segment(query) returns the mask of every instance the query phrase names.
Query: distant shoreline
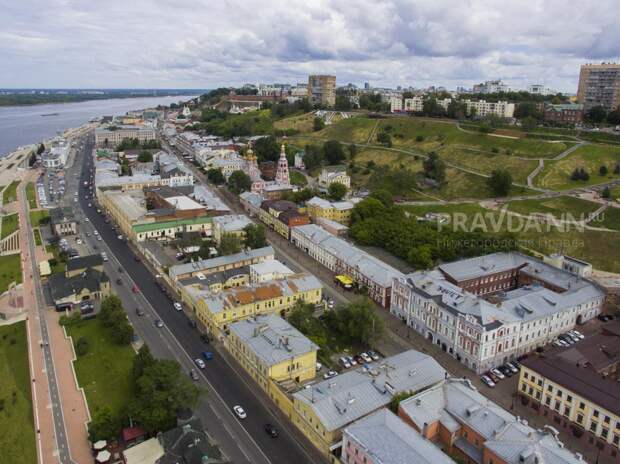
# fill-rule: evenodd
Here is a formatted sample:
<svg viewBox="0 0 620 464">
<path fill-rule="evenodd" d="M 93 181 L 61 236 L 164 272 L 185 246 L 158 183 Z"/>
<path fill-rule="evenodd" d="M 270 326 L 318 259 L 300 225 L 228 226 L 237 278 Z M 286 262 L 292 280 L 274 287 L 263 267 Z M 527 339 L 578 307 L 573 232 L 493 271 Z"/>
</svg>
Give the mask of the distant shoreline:
<svg viewBox="0 0 620 464">
<path fill-rule="evenodd" d="M 50 104 L 78 103 L 88 101 L 119 99 L 171 97 L 177 96 L 181 99 L 189 95 L 168 93 L 159 95 L 157 94 L 126 94 L 82 95 L 47 95 L 30 95 L 24 94 L 0 95 L 0 107 L 20 106 L 18 107 L 34 106 Z M 41 101 L 32 101 L 37 99 Z M 196 95 L 194 98 L 200 96 Z"/>
</svg>

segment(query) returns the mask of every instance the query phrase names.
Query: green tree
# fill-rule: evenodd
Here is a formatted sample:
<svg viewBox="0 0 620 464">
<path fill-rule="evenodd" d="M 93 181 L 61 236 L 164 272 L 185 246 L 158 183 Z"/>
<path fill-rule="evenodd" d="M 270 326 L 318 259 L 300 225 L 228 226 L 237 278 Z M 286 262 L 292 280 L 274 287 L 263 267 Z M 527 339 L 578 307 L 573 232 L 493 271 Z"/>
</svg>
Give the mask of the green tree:
<svg viewBox="0 0 620 464">
<path fill-rule="evenodd" d="M 316 131 L 314 132 L 319 131 L 325 128 L 325 123 L 322 118 L 318 117 L 315 117 L 313 121 L 313 130 Z"/>
<path fill-rule="evenodd" d="M 230 176 L 228 180 L 228 187 L 233 193 L 238 194 L 250 190 L 252 183 L 251 179 L 244 171 L 238 170 L 233 172 Z"/>
<path fill-rule="evenodd" d="M 88 427 L 89 440 L 93 443 L 100 440 L 113 440 L 117 438 L 119 434 L 121 426 L 121 422 L 118 417 L 115 417 L 107 406 L 102 406 L 96 410 Z"/>
<path fill-rule="evenodd" d="M 495 196 L 501 197 L 505 196 L 509 193 L 512 183 L 512 176 L 508 170 L 504 169 L 495 169 L 492 173 L 490 177 L 488 178 L 487 183 L 489 187 Z"/>
<path fill-rule="evenodd" d="M 245 237 L 244 242 L 245 246 L 254 249 L 261 248 L 267 245 L 266 238 L 265 228 L 263 224 L 248 224 L 244 229 Z"/>
<path fill-rule="evenodd" d="M 377 136 L 377 141 L 383 145 L 389 148 L 392 147 L 392 140 L 391 135 L 386 132 L 380 132 Z"/>
<path fill-rule="evenodd" d="M 392 206 L 394 202 L 393 195 L 388 191 L 384 189 L 377 189 L 372 192 L 368 197 L 379 200 L 384 206 L 388 207 Z"/>
<path fill-rule="evenodd" d="M 151 152 L 147 150 L 143 150 L 138 156 L 138 161 L 141 162 L 152 162 L 153 160 L 153 156 Z"/>
<path fill-rule="evenodd" d="M 364 297 L 358 299 L 347 305 L 338 306 L 335 310 L 328 313 L 325 322 L 331 329 L 335 331 L 345 340 L 351 343 L 367 346 L 372 346 L 382 336 L 384 328 L 383 321 L 377 314 L 373 303 L 368 297 Z"/>
<path fill-rule="evenodd" d="M 603 123 L 606 119 L 607 115 L 607 111 L 604 107 L 599 105 L 591 108 L 590 110 L 586 112 L 585 119 L 589 122 L 595 124 L 599 124 Z"/>
<path fill-rule="evenodd" d="M 335 101 L 335 109 L 338 111 L 349 111 L 352 109 L 352 105 L 350 100 L 347 96 L 343 95 L 337 95 Z"/>
<path fill-rule="evenodd" d="M 311 171 L 320 167 L 324 163 L 325 159 L 322 147 L 315 145 L 306 145 L 304 151 L 303 161 L 308 171 Z"/>
<path fill-rule="evenodd" d="M 357 203 L 354 207 L 351 214 L 351 223 L 360 222 L 366 219 L 376 217 L 380 215 L 385 211 L 386 207 L 379 199 L 375 198 L 369 197 Z"/>
<path fill-rule="evenodd" d="M 138 351 L 133 361 L 132 373 L 134 380 L 138 379 L 144 374 L 145 369 L 155 364 L 155 360 L 153 357 L 147 344 L 143 344 Z"/>
<path fill-rule="evenodd" d="M 118 344 L 123 345 L 127 345 L 131 343 L 134 333 L 133 327 L 126 318 L 126 315 L 123 319 L 119 320 L 117 324 L 112 327 L 112 337 L 114 341 Z"/>
<path fill-rule="evenodd" d="M 445 180 L 445 164 L 439 157 L 436 152 L 430 152 L 428 158 L 423 161 L 423 168 L 425 176 L 436 181 L 436 182 L 441 183 Z"/>
<path fill-rule="evenodd" d="M 607 115 L 607 122 L 612 125 L 620 125 L 620 106 L 613 111 L 609 112 Z"/>
<path fill-rule="evenodd" d="M 343 199 L 347 192 L 347 187 L 343 184 L 339 182 L 334 182 L 329 185 L 328 190 L 328 194 L 329 198 L 335 201 L 339 201 Z"/>
<path fill-rule="evenodd" d="M 344 151 L 340 142 L 336 140 L 330 140 L 325 142 L 323 146 L 323 150 L 325 158 L 330 165 L 335 165 L 341 163 L 345 158 Z"/>
<path fill-rule="evenodd" d="M 103 299 L 101 305 L 101 309 L 98 317 L 101 321 L 104 326 L 109 327 L 113 326 L 117 323 L 118 319 L 125 316 L 123 309 L 122 304 L 119 297 L 115 295 L 111 295 Z"/>
<path fill-rule="evenodd" d="M 521 120 L 528 118 L 531 118 L 537 121 L 542 119 L 542 114 L 537 103 L 535 102 L 524 102 L 517 104 L 514 113 L 514 117 Z"/>
<path fill-rule="evenodd" d="M 206 171 L 206 173 L 208 180 L 212 183 L 216 185 L 220 185 L 225 183 L 226 181 L 221 169 L 222 168 L 211 168 Z"/>
<path fill-rule="evenodd" d="M 429 244 L 424 244 L 410 249 L 407 255 L 407 259 L 408 263 L 412 265 L 418 269 L 424 269 L 429 268 L 433 265 L 432 248 Z"/>
<path fill-rule="evenodd" d="M 274 136 L 269 136 L 267 137 L 263 137 L 257 140 L 254 145 L 253 149 L 257 157 L 258 161 L 262 162 L 265 161 L 278 161 L 280 154 L 280 148 Z"/>
<path fill-rule="evenodd" d="M 608 186 L 607 187 L 606 185 L 601 194 L 601 197 L 605 199 L 610 199 L 611 197 L 611 192 Z"/>
<path fill-rule="evenodd" d="M 599 173 L 601 176 L 605 176 L 607 175 L 609 171 L 606 165 L 601 165 L 599 169 Z"/>
<path fill-rule="evenodd" d="M 182 374 L 181 367 L 176 361 L 168 360 L 156 360 L 153 364 L 145 368 L 142 375 L 135 381 L 135 397 L 130 404 L 129 411 L 132 417 L 143 426 L 148 433 L 154 433 L 167 430 L 176 425 L 176 412 L 183 409 L 193 409 L 197 404 L 201 391 L 191 381 L 188 377 Z"/>
<path fill-rule="evenodd" d="M 218 253 L 223 256 L 237 253 L 241 251 L 241 240 L 238 235 L 231 233 L 224 233 L 221 238 L 218 248 Z"/>
<path fill-rule="evenodd" d="M 521 126 L 524 131 L 529 132 L 533 131 L 537 126 L 538 125 L 538 121 L 534 118 L 530 116 L 528 116 L 521 120 Z"/>
<path fill-rule="evenodd" d="M 352 142 L 349 146 L 349 159 L 352 161 L 354 161 L 357 154 L 357 146 L 353 143 Z"/>
<path fill-rule="evenodd" d="M 37 149 L 37 154 L 40 155 L 45 151 L 45 145 L 42 143 L 40 143 Z"/>
</svg>

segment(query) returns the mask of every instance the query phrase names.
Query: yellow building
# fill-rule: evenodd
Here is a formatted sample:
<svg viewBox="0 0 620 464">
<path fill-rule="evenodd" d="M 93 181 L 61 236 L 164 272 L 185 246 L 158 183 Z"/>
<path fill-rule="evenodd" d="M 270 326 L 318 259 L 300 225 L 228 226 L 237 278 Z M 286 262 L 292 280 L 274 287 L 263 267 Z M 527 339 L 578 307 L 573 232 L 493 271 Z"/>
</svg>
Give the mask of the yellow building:
<svg viewBox="0 0 620 464">
<path fill-rule="evenodd" d="M 269 390 L 269 379 L 278 382 L 291 380 L 297 383 L 303 382 L 314 378 L 316 374 L 316 366 L 318 346 L 307 338 L 278 315 L 274 314 L 265 314 L 230 324 L 226 345 L 229 351 L 265 391 Z"/>
<path fill-rule="evenodd" d="M 312 275 L 305 273 L 301 273 L 288 276 L 283 279 L 229 288 L 215 294 L 207 289 L 191 287 L 186 287 L 185 290 L 198 319 L 206 326 L 210 333 L 218 335 L 222 332 L 228 332 L 229 324 L 261 314 L 276 313 L 283 315 L 300 300 L 314 304 L 320 303 L 322 296 L 322 286 L 319 280 Z"/>
<path fill-rule="evenodd" d="M 313 197 L 306 203 L 307 213 L 312 219 L 321 218 L 332 220 L 344 225 L 348 225 L 350 220 L 351 212 L 354 206 L 354 202 L 348 201 L 333 202 L 317 197 Z"/>
<path fill-rule="evenodd" d="M 238 236 L 242 243 L 245 238 L 245 227 L 254 223 L 246 215 L 225 215 L 221 216 L 213 217 L 213 236 L 218 245 L 225 234 Z"/>
</svg>

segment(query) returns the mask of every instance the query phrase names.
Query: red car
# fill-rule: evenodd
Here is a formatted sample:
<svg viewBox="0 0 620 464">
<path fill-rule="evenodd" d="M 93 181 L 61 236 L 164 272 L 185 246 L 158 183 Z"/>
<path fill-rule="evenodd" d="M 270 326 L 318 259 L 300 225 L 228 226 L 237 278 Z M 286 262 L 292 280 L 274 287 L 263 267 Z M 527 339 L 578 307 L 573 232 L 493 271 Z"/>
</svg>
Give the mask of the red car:
<svg viewBox="0 0 620 464">
<path fill-rule="evenodd" d="M 132 288 L 133 293 L 138 293 L 139 291 L 138 287 L 135 284 Z"/>
</svg>

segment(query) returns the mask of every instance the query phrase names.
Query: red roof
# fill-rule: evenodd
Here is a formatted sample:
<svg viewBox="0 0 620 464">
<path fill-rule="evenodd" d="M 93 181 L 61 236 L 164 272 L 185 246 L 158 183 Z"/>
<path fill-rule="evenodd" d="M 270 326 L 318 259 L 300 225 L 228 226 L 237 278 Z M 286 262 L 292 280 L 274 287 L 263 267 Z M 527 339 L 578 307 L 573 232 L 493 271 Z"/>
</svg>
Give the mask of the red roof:
<svg viewBox="0 0 620 464">
<path fill-rule="evenodd" d="M 146 431 L 142 428 L 138 426 L 134 427 L 127 427 L 122 430 L 122 437 L 124 442 L 129 442 L 137 439 L 142 437 L 146 435 Z"/>
</svg>

